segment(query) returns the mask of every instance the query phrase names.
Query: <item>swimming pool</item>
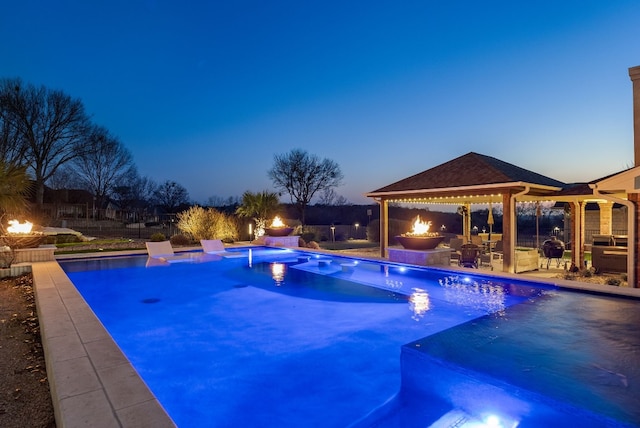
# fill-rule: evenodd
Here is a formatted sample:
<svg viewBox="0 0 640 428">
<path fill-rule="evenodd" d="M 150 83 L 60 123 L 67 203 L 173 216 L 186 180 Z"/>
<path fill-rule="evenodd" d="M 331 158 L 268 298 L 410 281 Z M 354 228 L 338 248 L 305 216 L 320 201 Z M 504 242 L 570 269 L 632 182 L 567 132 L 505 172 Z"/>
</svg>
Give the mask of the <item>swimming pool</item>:
<svg viewBox="0 0 640 428">
<path fill-rule="evenodd" d="M 429 368 L 456 358 L 438 354 L 444 342 L 451 350 L 451 332 L 468 331 L 465 341 L 471 345 L 474 332 L 519 325 L 514 308 L 538 307 L 541 303 L 556 302 L 567 294 L 521 282 L 507 283 L 463 276 L 451 272 L 421 269 L 277 249 L 255 248 L 190 263 L 177 263 L 148 267 L 147 257 L 122 257 L 59 262 L 64 270 L 179 427 L 211 425 L 216 426 L 427 426 L 452 409 L 463 409 L 470 421 L 481 415 L 472 402 L 456 402 L 438 390 L 453 389 L 453 384 L 443 385 Z M 456 362 L 456 368 L 475 361 L 472 379 L 482 378 L 483 368 L 475 357 Z M 465 382 L 448 367 L 447 377 L 457 379 L 457 385 Z M 424 388 L 424 384 L 440 384 L 436 391 Z M 494 396 L 508 396 L 510 392 L 493 391 Z M 522 414 L 510 416 L 522 424 Z M 429 397 L 429 405 L 417 397 Z M 527 387 L 516 379 L 518 389 Z M 593 419 L 591 414 L 584 414 L 585 420 Z M 484 386 L 493 382 L 484 378 Z M 569 407 L 579 405 L 570 400 Z"/>
</svg>

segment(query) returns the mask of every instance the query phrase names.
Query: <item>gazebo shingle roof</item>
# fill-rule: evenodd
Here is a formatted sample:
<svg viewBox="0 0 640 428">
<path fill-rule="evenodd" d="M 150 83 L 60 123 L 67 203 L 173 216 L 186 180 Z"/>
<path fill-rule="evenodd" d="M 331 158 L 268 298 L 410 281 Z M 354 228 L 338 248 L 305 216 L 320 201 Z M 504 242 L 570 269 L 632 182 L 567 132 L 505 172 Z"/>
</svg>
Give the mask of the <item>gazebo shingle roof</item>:
<svg viewBox="0 0 640 428">
<path fill-rule="evenodd" d="M 432 189 L 488 185 L 506 183 L 522 182 L 561 188 L 566 187 L 565 183 L 525 169 L 486 155 L 471 152 L 447 162 L 371 192 L 372 193 L 399 192 L 423 189 Z"/>
</svg>

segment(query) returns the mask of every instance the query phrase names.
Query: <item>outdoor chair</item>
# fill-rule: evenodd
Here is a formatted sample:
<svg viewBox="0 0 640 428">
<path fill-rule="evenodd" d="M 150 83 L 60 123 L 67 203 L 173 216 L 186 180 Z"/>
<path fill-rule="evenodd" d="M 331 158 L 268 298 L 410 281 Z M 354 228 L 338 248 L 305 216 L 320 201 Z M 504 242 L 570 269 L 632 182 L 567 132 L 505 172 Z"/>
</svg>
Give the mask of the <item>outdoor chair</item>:
<svg viewBox="0 0 640 428">
<path fill-rule="evenodd" d="M 223 242 L 219 239 L 215 239 L 209 240 L 201 239 L 200 242 L 202 246 L 204 252 L 210 254 L 215 254 L 226 251 Z"/>
<path fill-rule="evenodd" d="M 459 264 L 460 258 L 460 252 L 461 248 L 464 243 L 464 239 L 460 238 L 451 238 L 449 242 L 449 246 L 451 250 L 451 260 L 454 261 Z"/>
<path fill-rule="evenodd" d="M 484 246 L 483 245 L 483 241 L 481 236 L 477 235 L 471 235 L 470 239 L 470 243 L 474 244 L 480 247 Z"/>
<path fill-rule="evenodd" d="M 149 257 L 151 258 L 169 263 L 183 262 L 188 261 L 193 261 L 194 259 L 191 254 L 184 254 L 176 255 L 170 242 L 171 241 L 162 241 L 160 242 L 147 242 L 145 243 Z"/>
<path fill-rule="evenodd" d="M 465 267 L 478 268 L 478 262 L 481 249 L 478 245 L 470 243 L 462 245 L 461 250 L 459 265 Z"/>
<path fill-rule="evenodd" d="M 208 240 L 202 239 L 200 242 L 203 249 L 203 252 L 209 255 L 214 255 L 221 256 L 227 258 L 233 258 L 246 257 L 245 253 L 236 252 L 232 252 L 226 251 L 225 247 L 223 242 L 219 239 Z"/>
<path fill-rule="evenodd" d="M 503 260 L 503 242 L 502 240 L 498 240 L 495 244 L 495 246 L 492 252 L 492 259 L 495 260 Z"/>
</svg>

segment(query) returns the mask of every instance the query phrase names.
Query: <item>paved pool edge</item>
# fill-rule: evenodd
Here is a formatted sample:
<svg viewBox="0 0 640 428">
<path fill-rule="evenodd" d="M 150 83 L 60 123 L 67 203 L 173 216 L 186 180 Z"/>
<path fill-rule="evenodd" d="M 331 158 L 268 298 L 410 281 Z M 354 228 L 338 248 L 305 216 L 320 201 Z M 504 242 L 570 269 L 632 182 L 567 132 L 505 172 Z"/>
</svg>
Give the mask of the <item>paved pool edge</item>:
<svg viewBox="0 0 640 428">
<path fill-rule="evenodd" d="M 57 262 L 57 261 L 32 263 L 33 282 L 47 371 L 57 427 L 176 427 L 174 423 L 88 306 Z"/>
</svg>

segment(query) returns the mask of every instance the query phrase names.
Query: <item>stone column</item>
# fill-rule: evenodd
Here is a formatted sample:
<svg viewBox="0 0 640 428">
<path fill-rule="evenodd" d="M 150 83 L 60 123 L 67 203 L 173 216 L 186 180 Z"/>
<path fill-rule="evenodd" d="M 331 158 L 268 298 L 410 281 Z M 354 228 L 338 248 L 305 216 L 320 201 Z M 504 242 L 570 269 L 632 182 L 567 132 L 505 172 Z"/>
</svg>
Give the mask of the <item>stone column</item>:
<svg viewBox="0 0 640 428">
<path fill-rule="evenodd" d="M 633 110 L 634 144 L 634 166 L 640 166 L 640 65 L 635 67 L 629 68 L 629 75 L 631 79 L 633 87 Z"/>
<path fill-rule="evenodd" d="M 613 202 L 598 202 L 599 210 L 599 233 L 606 235 L 611 235 L 613 228 L 612 222 L 613 222 L 612 214 Z"/>
<path fill-rule="evenodd" d="M 640 235 L 640 193 L 630 193 L 627 195 L 629 201 L 633 202 L 634 206 L 634 213 L 628 212 L 627 215 L 633 215 L 635 220 L 634 223 L 635 233 L 633 233 L 634 238 L 634 242 L 628 242 L 628 249 L 634 248 L 634 251 L 629 251 L 629 257 L 633 257 L 633 275 L 629 272 L 629 287 L 640 288 Z"/>
</svg>

